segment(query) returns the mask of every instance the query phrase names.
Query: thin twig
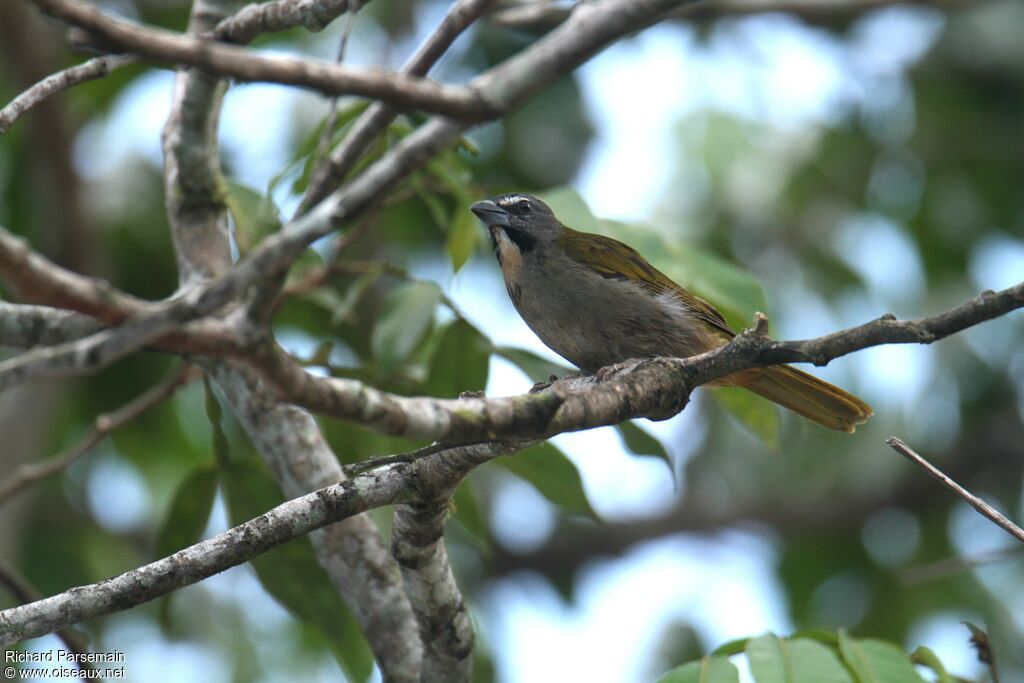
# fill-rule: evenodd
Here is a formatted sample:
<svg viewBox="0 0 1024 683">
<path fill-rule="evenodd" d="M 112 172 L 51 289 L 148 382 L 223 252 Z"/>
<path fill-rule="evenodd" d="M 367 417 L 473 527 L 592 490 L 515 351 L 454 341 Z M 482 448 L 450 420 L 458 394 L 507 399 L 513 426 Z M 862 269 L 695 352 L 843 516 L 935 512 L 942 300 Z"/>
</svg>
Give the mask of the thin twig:
<svg viewBox="0 0 1024 683">
<path fill-rule="evenodd" d="M 345 251 L 359 238 L 368 232 L 374 221 L 364 219 L 351 229 L 341 235 L 334 241 L 330 254 L 322 266 L 312 270 L 301 279 L 290 284 L 285 287 L 275 306 L 279 306 L 284 297 L 304 293 L 320 287 L 333 275 L 339 273 L 339 269 L 343 268 L 341 258 Z"/>
<path fill-rule="evenodd" d="M 330 99 L 328 112 L 325 118 L 317 148 L 315 159 L 319 160 L 313 174 L 319 173 L 319 166 L 325 163 L 329 163 L 328 157 L 330 153 L 334 129 L 337 121 L 337 115 L 338 95 L 334 95 Z M 335 64 L 343 64 L 348 44 L 354 25 L 357 10 L 352 10 L 347 13 L 345 24 L 342 31 Z"/>
<path fill-rule="evenodd" d="M 64 644 L 68 651 L 83 656 L 76 659 L 76 664 L 83 675 L 79 677 L 83 680 L 102 681 L 92 664 L 84 657 L 89 651 L 87 642 L 81 633 L 68 628 L 59 630 L 56 634 Z M 31 584 L 12 567 L 0 561 L 0 585 L 5 586 L 10 594 L 21 604 L 31 603 L 40 600 L 42 596 L 38 592 Z"/>
<path fill-rule="evenodd" d="M 342 466 L 347 477 L 353 477 L 359 474 L 388 465 L 400 463 L 411 463 L 453 447 L 451 445 L 438 442 L 435 442 L 427 446 L 411 451 L 385 456 L 376 457 Z"/>
<path fill-rule="evenodd" d="M 83 63 L 58 72 L 48 76 L 17 96 L 0 111 L 0 134 L 5 133 L 22 114 L 51 96 L 76 85 L 107 76 L 113 71 L 137 62 L 137 58 L 132 55 L 107 55 L 91 59 Z"/>
<path fill-rule="evenodd" d="M 383 102 L 375 102 L 359 116 L 344 139 L 325 164 L 310 176 L 310 182 L 296 215 L 302 215 L 328 195 L 353 168 L 373 141 L 383 132 L 399 113 L 399 109 Z M 401 73 L 412 76 L 425 76 L 456 39 L 492 4 L 494 0 L 458 0 L 432 34 L 402 67 Z"/>
<path fill-rule="evenodd" d="M 980 513 L 1020 541 L 1024 543 L 1024 530 L 1015 524 L 980 498 L 971 493 L 910 448 L 906 443 L 895 437 L 891 437 L 886 440 L 887 444 L 899 453 L 924 469 L 931 475 L 960 496 Z"/>
<path fill-rule="evenodd" d="M 116 410 L 96 417 L 93 429 L 75 444 L 58 455 L 38 462 L 21 464 L 13 475 L 0 482 L 0 505 L 35 482 L 64 470 L 101 442 L 116 429 L 168 398 L 180 388 L 199 377 L 201 373 L 195 366 L 186 364 L 160 383 L 147 390 Z"/>
</svg>

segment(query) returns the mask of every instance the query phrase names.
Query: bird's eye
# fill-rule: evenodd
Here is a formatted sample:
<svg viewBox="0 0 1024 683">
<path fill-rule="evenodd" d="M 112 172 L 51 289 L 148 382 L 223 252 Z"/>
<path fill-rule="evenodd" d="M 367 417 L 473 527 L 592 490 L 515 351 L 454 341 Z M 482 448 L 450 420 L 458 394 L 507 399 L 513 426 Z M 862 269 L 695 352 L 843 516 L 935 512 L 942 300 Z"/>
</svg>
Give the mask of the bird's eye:
<svg viewBox="0 0 1024 683">
<path fill-rule="evenodd" d="M 517 203 L 517 209 L 519 214 L 526 215 L 530 215 L 532 212 L 532 207 L 528 199 L 520 199 Z"/>
</svg>

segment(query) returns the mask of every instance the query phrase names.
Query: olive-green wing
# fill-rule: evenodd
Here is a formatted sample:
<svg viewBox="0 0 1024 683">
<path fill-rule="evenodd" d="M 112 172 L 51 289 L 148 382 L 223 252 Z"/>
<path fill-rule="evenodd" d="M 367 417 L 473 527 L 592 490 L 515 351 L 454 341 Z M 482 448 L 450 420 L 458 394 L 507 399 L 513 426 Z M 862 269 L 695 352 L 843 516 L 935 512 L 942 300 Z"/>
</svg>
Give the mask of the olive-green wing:
<svg viewBox="0 0 1024 683">
<path fill-rule="evenodd" d="M 603 277 L 611 279 L 623 279 L 636 282 L 655 295 L 669 294 L 690 310 L 701 320 L 732 338 L 735 334 L 723 317 L 711 304 L 687 291 L 651 265 L 635 249 L 624 243 L 606 236 L 581 232 L 565 228 L 561 238 L 568 254 L 575 261 L 595 271 Z"/>
</svg>

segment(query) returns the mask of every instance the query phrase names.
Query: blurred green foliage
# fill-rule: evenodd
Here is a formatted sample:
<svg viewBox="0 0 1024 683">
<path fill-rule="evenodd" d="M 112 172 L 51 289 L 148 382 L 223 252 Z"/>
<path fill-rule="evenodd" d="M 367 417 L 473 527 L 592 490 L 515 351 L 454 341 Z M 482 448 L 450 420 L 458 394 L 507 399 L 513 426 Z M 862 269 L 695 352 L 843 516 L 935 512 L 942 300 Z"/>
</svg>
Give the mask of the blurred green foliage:
<svg viewBox="0 0 1024 683">
<path fill-rule="evenodd" d="M 994 266 L 1024 249 L 1024 51 L 1018 34 L 1024 15 L 1019 2 L 984 2 L 943 15 L 936 41 L 891 92 L 841 105 L 831 118 L 799 131 L 777 129 L 766 119 L 701 107 L 685 115 L 665 145 L 676 162 L 674 189 L 641 225 L 598 219 L 571 186 L 593 138 L 592 115 L 576 81 L 568 77 L 512 116 L 438 157 L 386 200 L 336 262 L 329 245 L 316 245 L 293 267 L 290 282 L 333 267 L 320 286 L 285 298 L 274 320 L 279 339 L 314 371 L 364 380 L 391 392 L 451 397 L 485 388 L 497 358 L 523 370 L 523 388 L 567 369 L 522 349 L 496 346 L 445 293 L 453 275 L 478 258 L 496 275 L 483 236 L 466 207 L 481 196 L 511 189 L 541 192 L 568 225 L 626 239 L 672 278 L 717 305 L 738 330 L 762 310 L 776 322 L 775 334 L 816 335 L 890 311 L 908 316 L 937 312 L 994 285 Z M 723 391 L 690 406 L 706 428 L 658 440 L 635 424 L 619 427 L 629 452 L 661 459 L 683 472 L 679 494 L 739 526 L 751 521 L 776 552 L 776 574 L 788 616 L 797 629 L 851 629 L 834 641 L 766 636 L 743 643 L 756 680 L 825 680 L 772 677 L 785 658 L 843 672 L 835 680 L 872 680 L 873 663 L 888 658 L 905 671 L 924 624 L 981 616 L 1009 677 L 1022 674 L 1020 554 L 991 565 L 968 566 L 973 554 L 1005 540 L 963 523 L 965 506 L 884 449 L 883 436 L 900 434 L 967 486 L 1007 511 L 1022 510 L 1021 408 L 1024 404 L 1024 326 L 1018 314 L 928 348 L 909 349 L 922 369 L 910 379 L 877 353 L 856 354 L 830 375 L 875 404 L 877 416 L 852 438 L 817 429 L 743 393 Z M 231 524 L 252 516 L 281 501 L 272 477 L 227 418 L 205 411 L 202 391 L 192 386 L 126 426 L 60 478 L 42 482 L 6 506 L 0 552 L 46 595 L 132 568 L 204 536 L 219 509 Z M 98 177 L 81 158 L 74 169 L 88 222 L 86 270 L 142 297 L 164 298 L 177 286 L 158 167 L 141 154 Z M 554 506 L 557 528 L 570 530 L 598 519 L 574 462 L 552 444 L 486 466 L 459 488 L 447 537 L 454 568 L 471 604 L 506 573 L 499 559 L 518 555 L 493 535 L 494 501 L 511 477 L 526 482 Z M 254 562 L 259 583 L 292 615 L 271 638 L 295 659 L 330 652 L 352 680 L 366 680 L 371 662 L 352 621 L 303 538 Z M 172 361 L 149 354 L 125 360 L 94 378 L 66 383 L 25 409 L 45 418 L 41 427 L 5 417 L 4 432 L 24 432 L 22 459 L 41 459 L 76 441 L 98 413 L 114 409 L 161 379 Z M 234 664 L 233 681 L 287 680 L 286 667 L 260 659 L 262 633 L 255 615 L 198 585 L 131 614 L 161 624 L 165 638 L 200 643 Z M 286 218 L 307 185 L 321 132 L 298 114 L 287 134 L 293 149 L 265 190 L 244 185 L 229 168 L 228 200 L 237 247 L 242 253 Z M 23 120 L 0 140 L 0 222 L 52 256 L 65 236 L 32 187 L 64 169 L 45 168 L 34 154 L 38 135 Z M 60 97 L 71 134 L 99 125 L 146 70 L 133 66 Z M 323 431 L 343 462 L 409 450 L 424 444 L 324 418 Z M 531 38 L 486 26 L 442 67 L 449 73 L 485 68 L 524 47 Z M 376 0 L 359 20 L 375 23 L 395 50 L 408 43 L 420 20 L 409 3 Z M 706 654 L 701 663 L 684 665 L 663 680 L 737 680 L 724 655 Z M 138 3 L 141 20 L 181 29 L 187 16 L 184 4 Z M 730 42 L 743 23 L 729 19 L 700 27 L 704 46 Z M 841 45 L 854 42 L 861 24 L 856 18 L 812 29 Z M 114 480 L 135 482 L 146 496 L 143 508 L 130 515 L 122 507 Z M 422 121 L 400 118 L 362 164 L 379 156 Z M 107 636 L 124 615 L 85 624 L 96 648 L 117 649 Z M 339 142 L 366 103 L 342 102 L 331 140 Z M 1 63 L 0 99 L 7 101 L 21 88 L 17 64 Z M 324 44 L 298 31 L 259 42 L 302 49 Z M 657 653 L 635 653 L 639 671 L 647 660 L 674 665 L 694 657 L 689 645 L 665 663 Z M 488 653 L 502 645 L 480 646 L 477 681 L 497 677 Z M 931 668 L 933 680 L 948 680 L 938 661 L 920 650 L 912 661 Z M 920 569 L 954 557 L 965 564 L 924 579 Z M 905 247 L 883 273 L 872 267 L 889 245 Z M 586 570 L 582 562 L 561 566 L 553 582 Z M 102 513 L 107 506 L 124 519 L 112 525 Z M 696 618 L 673 628 L 701 630 Z"/>
</svg>

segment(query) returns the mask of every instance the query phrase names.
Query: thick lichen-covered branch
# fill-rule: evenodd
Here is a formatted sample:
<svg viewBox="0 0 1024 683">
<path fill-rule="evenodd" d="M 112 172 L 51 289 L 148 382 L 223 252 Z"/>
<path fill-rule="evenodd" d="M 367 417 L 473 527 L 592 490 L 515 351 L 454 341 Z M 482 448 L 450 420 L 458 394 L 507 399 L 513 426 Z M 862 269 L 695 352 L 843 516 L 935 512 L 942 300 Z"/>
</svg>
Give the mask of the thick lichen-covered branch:
<svg viewBox="0 0 1024 683">
<path fill-rule="evenodd" d="M 417 495 L 436 497 L 443 488 L 451 486 L 476 465 L 513 450 L 514 444 L 481 444 L 475 446 L 446 449 L 412 463 L 400 463 L 376 469 L 290 500 L 251 520 L 160 560 L 97 583 L 74 588 L 59 594 L 0 612 L 0 647 L 43 635 L 79 622 L 131 608 L 250 560 L 290 540 L 371 509 L 410 500 Z"/>
</svg>

